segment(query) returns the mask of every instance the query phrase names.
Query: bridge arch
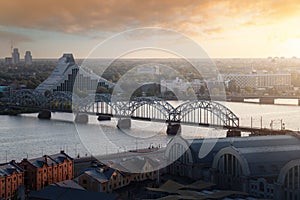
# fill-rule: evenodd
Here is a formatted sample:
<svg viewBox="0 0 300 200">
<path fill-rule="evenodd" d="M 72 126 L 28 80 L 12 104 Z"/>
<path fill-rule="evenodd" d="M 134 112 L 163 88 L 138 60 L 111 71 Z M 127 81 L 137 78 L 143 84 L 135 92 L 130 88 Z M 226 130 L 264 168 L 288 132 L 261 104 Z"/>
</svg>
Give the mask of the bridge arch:
<svg viewBox="0 0 300 200">
<path fill-rule="evenodd" d="M 85 98 L 81 99 L 80 108 L 81 106 L 81 111 L 84 112 L 99 114 L 109 115 L 113 116 L 117 116 L 118 115 L 123 104 L 120 102 L 114 102 L 110 99 L 112 99 L 112 96 L 109 94 L 97 94 L 93 95 L 90 95 Z"/>
<path fill-rule="evenodd" d="M 182 104 L 177 107 L 175 113 L 177 114 L 173 116 L 173 120 L 175 121 L 179 121 L 183 123 L 194 123 L 192 124 L 198 123 L 201 125 L 223 126 L 226 127 L 238 127 L 239 125 L 239 118 L 229 109 L 223 105 L 217 102 L 202 100 L 197 100 L 193 101 L 189 101 Z"/>
<path fill-rule="evenodd" d="M 156 97 L 138 97 L 129 101 L 127 105 L 126 105 L 122 108 L 124 115 L 125 113 L 133 118 L 153 120 L 170 120 L 170 114 L 174 111 L 174 107 L 170 104 L 168 102 Z"/>
</svg>

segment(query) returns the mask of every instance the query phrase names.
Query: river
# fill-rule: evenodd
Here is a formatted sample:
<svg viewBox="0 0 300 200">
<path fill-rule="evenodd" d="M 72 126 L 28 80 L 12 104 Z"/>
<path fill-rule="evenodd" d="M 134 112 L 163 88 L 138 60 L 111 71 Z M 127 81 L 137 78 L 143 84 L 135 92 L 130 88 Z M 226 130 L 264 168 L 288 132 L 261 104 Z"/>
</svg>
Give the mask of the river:
<svg viewBox="0 0 300 200">
<path fill-rule="evenodd" d="M 9 161 L 13 159 L 19 161 L 23 158 L 32 158 L 40 156 L 44 154 L 53 154 L 63 150 L 73 157 L 78 155 L 85 156 L 115 153 L 132 149 L 146 148 L 150 146 L 165 146 L 172 137 L 166 135 L 166 125 L 162 123 L 133 121 L 131 130 L 121 131 L 116 128 L 116 120 L 98 122 L 95 116 L 90 116 L 89 124 L 83 125 L 73 123 L 74 118 L 73 114 L 61 113 L 54 113 L 51 120 L 39 120 L 36 114 L 29 114 L 17 116 L 0 116 L 0 162 Z M 223 102 L 223 104 L 233 111 L 240 119 L 240 126 L 251 126 L 251 117 L 253 127 L 258 127 L 269 128 L 272 120 L 272 129 L 280 129 L 282 125 L 287 129 L 298 131 L 300 127 L 300 106 L 282 105 L 264 105 L 249 103 L 243 103 Z M 183 126 L 182 131 L 183 137 L 190 138 L 225 137 L 226 131 L 209 128 L 199 128 L 188 126 Z"/>
</svg>

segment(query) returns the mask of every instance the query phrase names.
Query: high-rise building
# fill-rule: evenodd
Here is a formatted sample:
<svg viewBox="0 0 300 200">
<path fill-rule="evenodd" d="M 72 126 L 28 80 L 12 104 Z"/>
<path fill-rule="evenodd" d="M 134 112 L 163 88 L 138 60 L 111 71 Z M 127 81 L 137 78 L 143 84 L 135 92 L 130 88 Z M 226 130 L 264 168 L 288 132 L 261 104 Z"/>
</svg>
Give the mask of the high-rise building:
<svg viewBox="0 0 300 200">
<path fill-rule="evenodd" d="M 13 65 L 14 64 L 18 64 L 20 61 L 20 55 L 18 51 L 18 48 L 14 48 L 12 54 Z"/>
<path fill-rule="evenodd" d="M 26 51 L 24 58 L 26 66 L 27 65 L 31 65 L 32 63 L 32 56 L 30 51 Z"/>
</svg>

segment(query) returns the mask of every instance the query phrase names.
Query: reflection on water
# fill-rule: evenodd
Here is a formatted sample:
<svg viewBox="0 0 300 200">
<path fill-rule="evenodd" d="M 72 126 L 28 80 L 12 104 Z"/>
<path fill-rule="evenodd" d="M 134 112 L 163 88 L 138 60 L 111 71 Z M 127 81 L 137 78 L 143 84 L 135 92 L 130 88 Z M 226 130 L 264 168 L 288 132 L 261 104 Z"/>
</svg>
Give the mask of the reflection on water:
<svg viewBox="0 0 300 200">
<path fill-rule="evenodd" d="M 290 105 L 298 105 L 298 99 L 275 99 L 274 102 L 275 104 Z"/>
</svg>

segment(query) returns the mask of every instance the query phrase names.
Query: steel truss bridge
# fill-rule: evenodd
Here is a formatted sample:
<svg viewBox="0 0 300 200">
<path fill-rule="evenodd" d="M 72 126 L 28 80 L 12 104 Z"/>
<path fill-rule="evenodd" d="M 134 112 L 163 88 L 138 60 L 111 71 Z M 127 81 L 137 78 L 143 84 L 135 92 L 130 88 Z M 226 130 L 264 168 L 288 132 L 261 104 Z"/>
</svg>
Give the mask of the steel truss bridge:
<svg viewBox="0 0 300 200">
<path fill-rule="evenodd" d="M 239 118 L 229 109 L 220 103 L 206 100 L 187 101 L 175 107 L 166 101 L 156 97 L 140 97 L 128 100 L 116 99 L 112 96 L 105 94 L 100 94 L 90 95 L 81 98 L 70 92 L 55 92 L 45 95 L 36 92 L 32 90 L 20 90 L 14 92 L 14 93 L 10 100 L 9 106 L 12 108 L 26 108 L 32 110 L 46 110 L 52 112 L 64 112 L 83 113 L 105 117 L 128 118 L 139 120 L 144 120 L 168 123 L 177 123 L 189 125 L 206 126 L 228 128 L 239 128 Z"/>
</svg>

